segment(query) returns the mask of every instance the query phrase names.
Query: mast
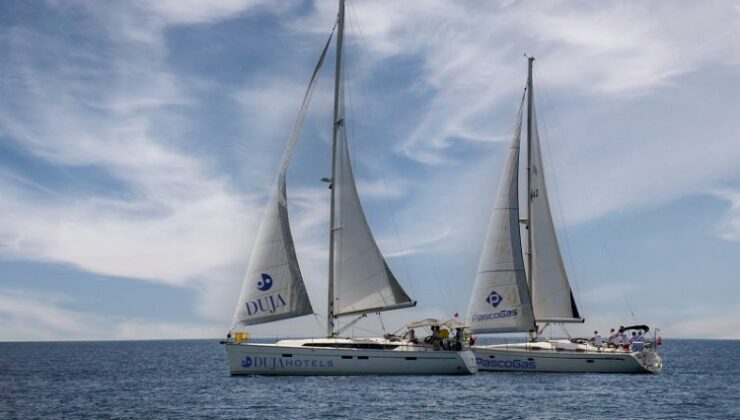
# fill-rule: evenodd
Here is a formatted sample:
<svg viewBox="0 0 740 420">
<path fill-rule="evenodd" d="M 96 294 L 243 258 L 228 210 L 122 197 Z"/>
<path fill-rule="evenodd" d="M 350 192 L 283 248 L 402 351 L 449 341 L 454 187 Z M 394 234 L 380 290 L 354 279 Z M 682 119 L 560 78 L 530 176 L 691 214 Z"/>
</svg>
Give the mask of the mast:
<svg viewBox="0 0 740 420">
<path fill-rule="evenodd" d="M 335 188 L 336 166 L 338 135 L 339 128 L 344 124 L 343 110 L 340 110 L 340 101 L 343 94 L 342 86 L 340 85 L 342 76 L 342 61 L 344 26 L 344 0 L 339 0 L 336 59 L 335 74 L 334 104 L 333 123 L 332 154 L 332 170 L 330 186 L 331 190 L 329 250 L 328 293 L 327 318 L 327 333 L 329 338 L 335 336 L 334 293 L 334 253 L 335 231 L 340 228 L 335 227 Z"/>
<path fill-rule="evenodd" d="M 532 208 L 531 171 L 532 127 L 533 119 L 532 115 L 533 99 L 532 95 L 533 91 L 532 69 L 534 57 L 528 56 L 528 63 L 527 96 L 527 162 L 526 166 L 527 178 L 527 256 L 527 269 L 528 285 L 531 293 L 533 284 L 532 263 L 533 259 L 532 246 L 532 231 L 531 227 L 532 223 Z"/>
<path fill-rule="evenodd" d="M 532 128 L 533 118 L 532 112 L 533 104 L 533 85 L 532 70 L 534 57 L 529 55 L 528 60 L 527 99 L 527 162 L 526 166 L 527 178 L 527 253 L 526 270 L 529 289 L 530 294 L 532 294 L 533 286 L 533 263 L 532 240 L 532 200 L 531 173 Z M 538 326 L 535 319 L 535 332 L 529 331 L 529 337 L 532 341 L 536 339 Z"/>
</svg>

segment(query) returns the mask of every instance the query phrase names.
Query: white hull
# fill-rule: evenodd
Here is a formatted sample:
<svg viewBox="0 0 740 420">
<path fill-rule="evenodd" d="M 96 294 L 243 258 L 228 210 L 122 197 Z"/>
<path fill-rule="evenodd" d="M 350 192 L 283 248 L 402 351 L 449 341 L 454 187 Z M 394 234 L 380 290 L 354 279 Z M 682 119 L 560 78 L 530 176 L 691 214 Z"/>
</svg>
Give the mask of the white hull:
<svg viewBox="0 0 740 420">
<path fill-rule="evenodd" d="M 629 351 L 553 340 L 546 342 L 522 343 L 507 345 L 476 346 L 472 347 L 480 371 L 518 371 L 541 372 L 581 373 L 656 373 L 662 369 L 662 362 L 658 354 L 651 350 Z"/>
<path fill-rule="evenodd" d="M 455 351 L 442 351 L 423 346 L 402 344 L 392 349 L 372 348 L 350 348 L 306 346 L 305 343 L 321 343 L 317 340 L 286 340 L 273 344 L 241 343 L 226 342 L 225 347 L 231 375 L 378 375 L 387 374 L 400 375 L 472 374 L 477 372 L 475 357 L 471 350 Z M 354 346 L 359 346 L 356 340 L 337 339 Z"/>
</svg>

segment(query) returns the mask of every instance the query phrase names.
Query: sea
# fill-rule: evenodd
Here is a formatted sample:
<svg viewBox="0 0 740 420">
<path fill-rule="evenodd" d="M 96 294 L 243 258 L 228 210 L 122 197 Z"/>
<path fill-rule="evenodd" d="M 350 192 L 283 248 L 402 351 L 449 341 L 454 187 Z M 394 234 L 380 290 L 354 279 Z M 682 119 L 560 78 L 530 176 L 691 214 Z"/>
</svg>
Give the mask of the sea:
<svg viewBox="0 0 740 420">
<path fill-rule="evenodd" d="M 262 377 L 232 376 L 228 373 L 223 346 L 216 340 L 45 342 L 0 342 L 0 419 L 185 419 L 236 419 L 240 418 L 275 419 L 349 418 L 358 419 L 704 419 L 740 419 L 740 341 L 666 339 L 660 349 L 665 368 L 658 374 L 629 375 L 625 374 L 485 373 L 468 376 Z"/>
</svg>

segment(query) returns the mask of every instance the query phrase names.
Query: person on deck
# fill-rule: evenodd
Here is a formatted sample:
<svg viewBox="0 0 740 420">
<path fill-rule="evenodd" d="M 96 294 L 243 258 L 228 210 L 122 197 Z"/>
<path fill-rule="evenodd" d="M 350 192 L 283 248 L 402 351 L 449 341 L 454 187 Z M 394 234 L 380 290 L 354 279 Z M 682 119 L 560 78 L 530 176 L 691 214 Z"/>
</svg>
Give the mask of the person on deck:
<svg viewBox="0 0 740 420">
<path fill-rule="evenodd" d="M 608 341 L 610 345 L 616 347 L 620 344 L 621 340 L 620 336 L 616 333 L 614 328 L 613 327 L 610 331 L 610 335 Z"/>
<path fill-rule="evenodd" d="M 438 326 L 433 326 L 431 327 L 432 331 L 432 343 L 433 347 L 435 350 L 439 350 L 441 345 L 441 336 L 440 327 Z"/>
<path fill-rule="evenodd" d="M 464 338 L 463 328 L 456 328 L 455 341 L 455 350 L 459 351 L 462 350 L 462 349 Z"/>
<path fill-rule="evenodd" d="M 415 330 L 413 329 L 409 329 L 404 336 L 405 339 L 415 344 L 417 343 L 415 335 Z"/>
<path fill-rule="evenodd" d="M 621 347 L 623 350 L 628 351 L 630 346 L 630 340 L 629 335 L 622 330 L 620 329 L 621 330 L 620 335 L 620 341 Z"/>
<path fill-rule="evenodd" d="M 443 349 L 448 350 L 449 348 L 449 332 L 446 328 L 442 328 L 440 333 L 440 337 L 442 344 Z"/>
<path fill-rule="evenodd" d="M 603 345 L 603 340 L 601 336 L 599 335 L 598 331 L 594 331 L 594 335 L 592 339 L 591 340 L 594 346 L 595 346 L 599 347 Z"/>
</svg>

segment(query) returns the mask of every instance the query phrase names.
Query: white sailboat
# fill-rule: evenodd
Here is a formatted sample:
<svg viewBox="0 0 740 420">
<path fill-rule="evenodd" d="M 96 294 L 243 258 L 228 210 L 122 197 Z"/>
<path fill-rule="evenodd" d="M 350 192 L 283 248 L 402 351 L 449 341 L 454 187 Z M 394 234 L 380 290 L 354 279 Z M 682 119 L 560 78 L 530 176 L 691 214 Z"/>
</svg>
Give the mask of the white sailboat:
<svg viewBox="0 0 740 420">
<path fill-rule="evenodd" d="M 323 181 L 329 182 L 331 193 L 327 322 L 327 336 L 323 338 L 282 340 L 272 344 L 251 343 L 240 330 L 247 326 L 312 314 L 313 310 L 302 277 L 296 256 L 288 219 L 286 173 L 313 90 L 331 40 L 331 34 L 325 46 L 308 87 L 303 104 L 281 162 L 276 183 L 255 242 L 228 338 L 224 343 L 231 375 L 343 375 L 366 374 L 469 374 L 478 372 L 474 356 L 471 350 L 449 351 L 395 337 L 342 338 L 338 335 L 366 314 L 415 306 L 416 302 L 407 295 L 387 265 L 369 229 L 357 192 L 349 157 L 345 129 L 343 70 L 344 0 L 340 0 L 337 23 L 332 162 L 332 177 Z M 357 316 L 338 330 L 335 325 L 338 317 Z"/>
<path fill-rule="evenodd" d="M 548 324 L 575 323 L 583 322 L 571 290 L 561 255 L 549 206 L 535 112 L 532 73 L 533 57 L 529 57 L 527 87 L 525 91 L 527 107 L 527 204 L 525 217 L 520 220 L 519 203 L 519 180 L 520 142 L 524 109 L 524 95 L 521 103 L 514 135 L 506 161 L 495 204 L 490 220 L 468 309 L 468 320 L 472 333 L 500 333 L 527 332 L 530 340 L 525 343 L 473 346 L 479 370 L 559 372 L 658 372 L 663 363 L 650 342 L 626 348 L 594 344 L 584 340 L 565 340 L 543 339 L 539 336 Z M 520 224 L 524 225 L 526 232 L 523 245 Z"/>
</svg>

